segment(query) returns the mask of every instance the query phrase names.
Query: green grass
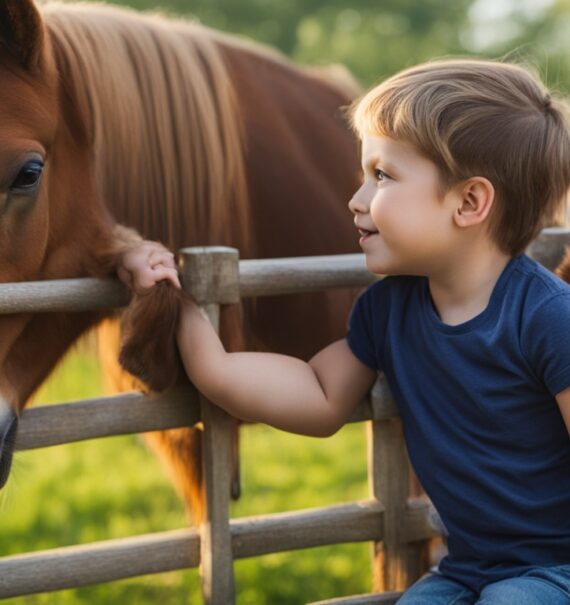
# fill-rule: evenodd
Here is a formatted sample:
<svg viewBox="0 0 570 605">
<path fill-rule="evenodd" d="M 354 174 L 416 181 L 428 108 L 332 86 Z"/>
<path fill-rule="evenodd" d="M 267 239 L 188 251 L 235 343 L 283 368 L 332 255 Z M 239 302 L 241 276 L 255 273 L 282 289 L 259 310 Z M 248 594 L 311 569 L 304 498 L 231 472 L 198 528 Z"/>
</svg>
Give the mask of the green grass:
<svg viewBox="0 0 570 605">
<path fill-rule="evenodd" d="M 0 556 L 185 527 L 184 510 L 159 465 L 138 435 L 90 441 L 20 453 L 15 458 L 11 479 L 0 497 Z M 364 428 L 360 425 L 348 426 L 331 439 L 321 440 L 288 435 L 260 425 L 242 428 L 242 499 L 232 506 L 232 518 L 345 502 L 367 497 Z M 238 605 L 299 605 L 315 600 L 369 591 L 370 568 L 367 543 L 310 549 L 243 560 L 235 563 Z M 113 603 L 130 605 L 200 603 L 199 577 L 196 569 L 142 577 L 80 589 L 4 600 L 7 605 L 95 605 Z M 37 404 L 96 396 L 101 393 L 100 378 L 95 357 L 82 351 L 71 356 L 39 393 Z"/>
</svg>

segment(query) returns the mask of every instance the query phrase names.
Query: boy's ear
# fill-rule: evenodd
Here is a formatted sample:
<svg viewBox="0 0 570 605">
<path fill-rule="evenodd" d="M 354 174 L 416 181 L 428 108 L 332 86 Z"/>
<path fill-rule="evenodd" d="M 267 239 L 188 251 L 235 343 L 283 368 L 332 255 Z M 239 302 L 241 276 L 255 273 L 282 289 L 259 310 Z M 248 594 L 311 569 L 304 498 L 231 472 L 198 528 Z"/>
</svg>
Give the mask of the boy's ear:
<svg viewBox="0 0 570 605">
<path fill-rule="evenodd" d="M 484 222 L 487 218 L 493 205 L 495 198 L 495 189 L 491 182 L 485 177 L 472 177 L 460 185 L 459 194 L 459 203 L 456 208 L 454 214 L 454 220 L 457 226 L 462 227 L 467 227 L 476 225 Z"/>
</svg>

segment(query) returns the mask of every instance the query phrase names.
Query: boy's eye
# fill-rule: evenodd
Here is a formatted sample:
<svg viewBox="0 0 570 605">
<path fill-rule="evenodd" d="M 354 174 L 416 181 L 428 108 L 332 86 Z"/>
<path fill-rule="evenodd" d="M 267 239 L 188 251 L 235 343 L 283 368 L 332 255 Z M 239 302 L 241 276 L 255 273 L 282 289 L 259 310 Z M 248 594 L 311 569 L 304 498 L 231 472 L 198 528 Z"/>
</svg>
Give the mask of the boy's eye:
<svg viewBox="0 0 570 605">
<path fill-rule="evenodd" d="M 383 181 L 390 178 L 383 170 L 376 168 L 375 167 L 374 172 L 375 176 L 378 181 Z"/>
</svg>

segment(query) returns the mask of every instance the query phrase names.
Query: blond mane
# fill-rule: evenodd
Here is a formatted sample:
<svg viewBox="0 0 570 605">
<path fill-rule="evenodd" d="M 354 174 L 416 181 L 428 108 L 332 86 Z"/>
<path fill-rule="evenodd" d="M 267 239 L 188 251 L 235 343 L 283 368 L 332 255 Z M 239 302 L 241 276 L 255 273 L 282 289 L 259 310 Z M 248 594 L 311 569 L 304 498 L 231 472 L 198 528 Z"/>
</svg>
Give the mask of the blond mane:
<svg viewBox="0 0 570 605">
<path fill-rule="evenodd" d="M 161 237 L 169 246 L 218 242 L 243 247 L 248 241 L 248 198 L 243 158 L 243 137 L 238 106 L 230 79 L 211 30 L 192 22 L 167 18 L 159 15 L 143 15 L 131 10 L 99 4 L 47 2 L 41 8 L 63 80 L 71 84 L 70 98 L 85 125 L 85 132 L 93 144 L 101 192 L 108 207 L 119 221 L 138 225 L 145 237 Z"/>
</svg>

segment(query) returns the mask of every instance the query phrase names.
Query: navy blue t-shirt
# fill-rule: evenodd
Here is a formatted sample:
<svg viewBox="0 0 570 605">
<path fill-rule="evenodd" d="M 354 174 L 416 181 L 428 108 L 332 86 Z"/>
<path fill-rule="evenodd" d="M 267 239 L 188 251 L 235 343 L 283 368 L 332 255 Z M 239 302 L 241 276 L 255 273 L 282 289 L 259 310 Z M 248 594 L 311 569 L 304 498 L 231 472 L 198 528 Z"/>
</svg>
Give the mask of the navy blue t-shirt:
<svg viewBox="0 0 570 605">
<path fill-rule="evenodd" d="M 440 572 L 478 591 L 489 582 L 521 574 L 531 566 L 570 564 L 570 439 L 554 396 L 570 386 L 570 286 L 527 256 L 517 256 L 509 262 L 498 279 L 486 309 L 468 322 L 453 326 L 442 323 L 431 299 L 427 277 L 390 276 L 370 286 L 356 302 L 350 318 L 347 341 L 354 354 L 366 365 L 384 372 L 400 411 L 410 458 L 420 481 L 436 507 L 449 533 L 449 554 L 440 564 Z"/>
</svg>

